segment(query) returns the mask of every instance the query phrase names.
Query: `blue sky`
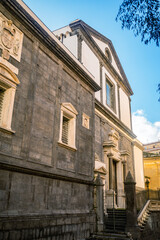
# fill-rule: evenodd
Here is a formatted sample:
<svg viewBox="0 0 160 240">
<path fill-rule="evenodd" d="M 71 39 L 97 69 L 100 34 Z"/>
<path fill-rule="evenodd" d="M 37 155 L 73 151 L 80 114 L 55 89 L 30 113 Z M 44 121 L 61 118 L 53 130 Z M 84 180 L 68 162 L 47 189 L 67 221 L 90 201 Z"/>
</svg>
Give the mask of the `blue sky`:
<svg viewBox="0 0 160 240">
<path fill-rule="evenodd" d="M 120 4 L 122 0 L 62 0 L 23 0 L 31 9 L 45 24 L 50 30 L 55 30 L 63 26 L 67 25 L 75 19 L 81 19 L 89 25 L 111 40 L 119 57 L 121 63 L 135 95 L 131 96 L 132 102 L 131 107 L 133 115 L 133 128 L 138 137 L 143 143 L 147 142 L 156 141 L 160 138 L 160 102 L 158 102 L 159 95 L 157 91 L 157 87 L 160 82 L 160 47 L 156 47 L 155 43 L 145 45 L 140 41 L 140 37 L 134 37 L 133 32 L 128 30 L 122 30 L 120 22 L 116 22 L 115 20 Z"/>
</svg>

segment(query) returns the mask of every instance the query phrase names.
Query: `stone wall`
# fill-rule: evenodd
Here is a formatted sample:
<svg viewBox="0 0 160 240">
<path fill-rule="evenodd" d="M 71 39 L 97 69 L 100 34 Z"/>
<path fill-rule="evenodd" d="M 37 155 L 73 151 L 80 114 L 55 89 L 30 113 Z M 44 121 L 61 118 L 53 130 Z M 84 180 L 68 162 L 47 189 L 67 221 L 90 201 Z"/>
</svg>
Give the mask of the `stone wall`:
<svg viewBox="0 0 160 240">
<path fill-rule="evenodd" d="M 114 127 L 113 126 L 111 123 L 102 117 L 101 117 L 97 114 L 96 113 L 95 122 L 96 129 L 95 132 L 95 151 L 101 160 L 103 162 L 104 162 L 103 147 L 103 143 L 106 141 L 108 141 L 108 135 Z M 131 140 L 128 139 L 123 132 L 121 132 L 116 129 L 116 130 L 119 134 L 120 137 L 118 143 L 119 141 L 119 150 L 121 151 L 125 150 L 130 153 L 129 154 L 129 155 L 126 162 L 127 166 L 126 172 L 130 171 L 133 176 L 134 176 L 134 172 L 133 155 L 133 148 Z"/>
<path fill-rule="evenodd" d="M 108 121 L 105 115 L 100 115 L 97 110 L 95 118 L 95 147 L 96 157 L 98 161 L 103 163 L 106 170 L 105 174 L 105 181 L 104 179 L 105 185 L 105 208 L 113 208 L 113 190 L 116 192 L 114 205 L 119 208 L 125 208 L 125 199 L 124 184 L 124 180 L 129 170 L 133 176 L 135 176 L 134 171 L 134 167 L 133 160 L 134 162 L 132 139 L 126 135 L 122 128 L 121 131 L 114 125 Z M 111 140 L 110 135 L 114 130 L 118 137 L 117 144 Z M 114 170 L 113 162 L 117 163 L 116 164 L 116 170 Z"/>
<path fill-rule="evenodd" d="M 149 239 L 155 240 L 159 240 L 160 236 L 160 211 L 151 211 L 151 213 L 147 222 L 142 232 L 141 233 L 140 240 L 151 240 Z"/>
<path fill-rule="evenodd" d="M 11 218 L 7 219 L 7 222 L 3 220 L 3 224 L 0 223 L 1 230 L 0 233 L 0 239 L 5 240 L 3 239 L 10 240 L 17 239 L 21 240 L 32 239 L 37 239 L 41 240 L 43 239 L 54 240 L 58 240 L 62 239 L 67 240 L 78 240 L 88 238 L 93 231 L 95 231 L 95 218 L 92 214 L 85 215 L 87 214 L 76 214 L 74 215 L 56 215 L 52 216 L 44 215 L 39 215 L 32 217 L 21 217 Z"/>
<path fill-rule="evenodd" d="M 92 186 L 69 181 L 63 181 L 61 180 L 43 177 L 20 173 L 12 172 L 2 170 L 0 171 L 1 187 L 1 199 L 0 210 L 2 216 L 7 215 L 17 215 L 40 214 L 55 214 L 88 213 L 93 210 L 92 199 Z"/>
<path fill-rule="evenodd" d="M 87 186 L 84 184 L 80 184 L 72 182 L 62 181 L 54 179 L 35 176 L 27 174 L 18 173 L 6 171 L 1 171 L 0 175 L 1 183 L 1 197 L 3 200 L 0 204 L 1 208 L 0 210 L 1 214 L 0 219 L 0 239 L 58 239 L 58 237 L 65 239 L 82 239 L 89 236 L 95 229 L 95 214 L 93 213 L 92 198 L 92 186 Z"/>
<path fill-rule="evenodd" d="M 159 190 L 155 191 L 157 190 L 148 189 L 150 190 L 145 190 L 141 191 L 136 194 L 137 208 L 138 210 L 142 210 L 141 209 L 149 199 L 152 200 L 160 200 L 160 192 Z"/>
<path fill-rule="evenodd" d="M 94 137 L 93 133 L 94 129 L 94 97 L 92 91 L 79 80 L 69 69 L 56 59 L 54 55 L 50 53 L 48 49 L 44 48 L 38 41 L 32 42 L 29 38 L 24 35 L 21 63 L 17 64 L 19 71 L 18 77 L 20 81 L 20 84 L 17 89 L 15 99 L 12 123 L 12 128 L 15 132 L 13 136 L 2 133 L 0 137 L 0 150 L 5 154 L 13 156 L 17 159 L 22 157 L 24 165 L 31 166 L 35 162 L 34 167 L 42 165 L 53 167 L 51 171 L 61 174 L 74 176 L 88 180 L 92 180 L 93 176 L 93 147 Z M 76 144 L 77 150 L 76 152 L 70 151 L 58 145 L 60 124 L 60 115 L 61 103 L 68 102 L 72 104 L 78 112 L 76 123 Z M 90 119 L 90 129 L 88 130 L 82 126 L 82 114 L 86 112 Z M 85 144 L 87 141 L 87 148 Z"/>
<path fill-rule="evenodd" d="M 0 131 L 0 230 L 0 239 L 83 239 L 91 234 L 95 228 L 95 215 L 93 211 L 93 180 L 94 158 L 94 91 L 81 74 L 77 74 L 74 70 L 74 66 L 71 67 L 62 60 L 66 58 L 63 55 L 60 59 L 47 44 L 45 38 L 43 39 L 34 32 L 20 16 L 16 20 L 17 12 L 15 13 L 14 7 L 4 9 L 7 2 L 3 1 L 3 5 L 0 5 L 2 13 L 8 20 L 12 20 L 13 24 L 23 33 L 23 41 L 21 58 L 20 62 L 16 61 L 11 55 L 9 59 L 9 63 L 18 70 L 18 78 L 20 82 L 16 90 L 12 120 L 12 132 Z M 59 143 L 61 107 L 61 103 L 69 103 L 75 108 L 78 113 L 76 117 L 76 137 L 75 141 L 76 149 L 71 149 Z M 82 117 L 85 113 L 89 118 L 89 130 L 82 125 Z"/>
</svg>

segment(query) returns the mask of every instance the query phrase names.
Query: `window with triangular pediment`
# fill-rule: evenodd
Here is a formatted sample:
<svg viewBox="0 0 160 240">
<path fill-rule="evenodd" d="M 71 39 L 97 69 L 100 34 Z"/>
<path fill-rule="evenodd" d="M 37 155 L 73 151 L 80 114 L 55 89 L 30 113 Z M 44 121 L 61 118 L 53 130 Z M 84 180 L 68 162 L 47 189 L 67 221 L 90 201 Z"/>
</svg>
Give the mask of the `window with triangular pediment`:
<svg viewBox="0 0 160 240">
<path fill-rule="evenodd" d="M 76 150 L 75 138 L 76 136 L 76 116 L 78 113 L 74 107 L 71 103 L 62 103 L 61 106 L 61 111 L 60 126 L 59 143 L 61 146 L 74 150 Z"/>
</svg>

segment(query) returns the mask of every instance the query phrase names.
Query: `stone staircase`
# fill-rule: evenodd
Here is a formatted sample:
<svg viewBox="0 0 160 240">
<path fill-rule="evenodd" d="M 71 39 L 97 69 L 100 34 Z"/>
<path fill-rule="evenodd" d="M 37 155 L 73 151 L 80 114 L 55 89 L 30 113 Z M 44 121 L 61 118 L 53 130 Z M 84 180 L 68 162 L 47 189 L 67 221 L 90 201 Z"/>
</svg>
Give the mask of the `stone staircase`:
<svg viewBox="0 0 160 240">
<path fill-rule="evenodd" d="M 104 223 L 104 231 L 102 232 L 97 233 L 93 235 L 89 238 L 86 240 L 128 240 L 132 240 L 132 237 L 130 233 L 126 233 L 125 231 L 126 221 L 126 210 L 124 209 L 107 209 L 107 215 L 105 216 Z"/>
<path fill-rule="evenodd" d="M 138 223 L 139 226 L 141 231 L 143 231 L 145 227 L 151 213 L 149 209 L 147 209 L 143 215 L 143 216 L 139 222 Z"/>
<path fill-rule="evenodd" d="M 94 235 L 91 235 L 93 236 L 87 239 L 88 240 L 125 240 L 129 239 L 127 240 L 132 240 L 132 238 L 130 234 L 127 235 L 127 233 L 117 233 L 119 232 L 115 233 L 104 232 L 102 233 L 98 233 Z"/>
<path fill-rule="evenodd" d="M 138 215 L 137 221 L 139 226 L 142 232 L 144 228 L 145 228 L 146 224 L 147 223 L 150 216 L 151 212 L 158 211 L 160 211 L 160 201 L 154 200 L 148 200 L 144 206 L 142 210 Z"/>
<path fill-rule="evenodd" d="M 105 217 L 105 229 L 108 231 L 112 231 L 117 232 L 115 231 L 121 232 L 125 232 L 126 222 L 126 210 L 124 209 L 107 209 L 107 214 L 109 215 Z"/>
<path fill-rule="evenodd" d="M 160 211 L 160 201 L 156 200 L 148 200 L 141 211 L 138 215 L 137 221 L 138 225 L 140 228 L 141 233 L 141 237 L 140 239 L 144 240 L 148 240 L 153 239 L 151 240 L 156 240 L 157 238 L 155 234 L 155 229 L 152 229 L 150 225 L 151 224 L 150 222 L 151 220 L 149 219 L 152 213 Z M 152 223 L 153 225 L 153 222 Z"/>
</svg>

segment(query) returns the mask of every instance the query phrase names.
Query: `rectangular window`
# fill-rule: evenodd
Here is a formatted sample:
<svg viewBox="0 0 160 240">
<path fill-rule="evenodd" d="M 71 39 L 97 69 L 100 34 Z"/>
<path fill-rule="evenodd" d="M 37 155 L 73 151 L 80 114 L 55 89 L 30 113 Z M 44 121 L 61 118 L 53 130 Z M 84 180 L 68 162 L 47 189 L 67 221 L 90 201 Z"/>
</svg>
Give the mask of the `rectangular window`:
<svg viewBox="0 0 160 240">
<path fill-rule="evenodd" d="M 62 103 L 61 105 L 61 109 L 60 126 L 59 140 L 58 142 L 61 146 L 65 147 L 68 149 L 75 150 L 73 151 L 77 150 L 76 147 L 75 143 L 76 137 L 76 116 L 78 113 L 71 103 Z"/>
<path fill-rule="evenodd" d="M 106 96 L 107 106 L 108 104 L 111 108 L 111 106 L 112 98 L 111 100 L 112 92 L 112 87 L 110 83 L 108 82 L 106 82 Z"/>
<path fill-rule="evenodd" d="M 68 144 L 68 136 L 69 130 L 68 132 L 69 128 L 69 119 L 64 116 L 63 115 L 63 119 L 62 134 L 62 142 L 66 144 Z"/>
<path fill-rule="evenodd" d="M 112 84 L 107 78 L 106 80 L 106 103 L 114 112 L 115 110 L 115 88 L 114 84 Z"/>
<path fill-rule="evenodd" d="M 14 133 L 11 128 L 12 117 L 14 101 L 16 89 L 17 85 L 20 83 L 17 77 L 8 67 L 1 63 L 0 64 L 0 131 L 10 132 Z"/>
</svg>

